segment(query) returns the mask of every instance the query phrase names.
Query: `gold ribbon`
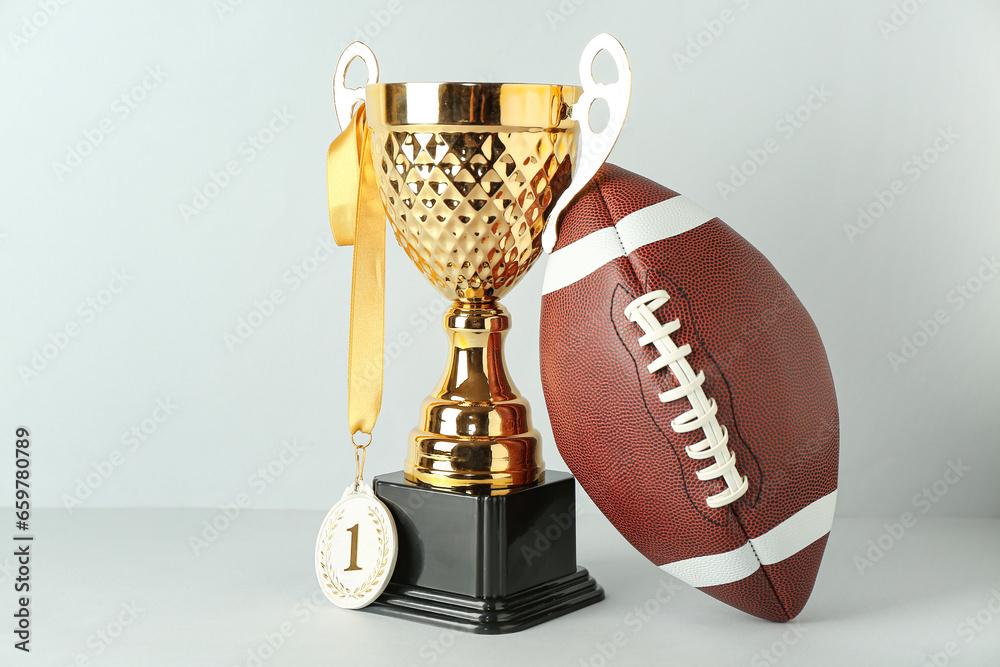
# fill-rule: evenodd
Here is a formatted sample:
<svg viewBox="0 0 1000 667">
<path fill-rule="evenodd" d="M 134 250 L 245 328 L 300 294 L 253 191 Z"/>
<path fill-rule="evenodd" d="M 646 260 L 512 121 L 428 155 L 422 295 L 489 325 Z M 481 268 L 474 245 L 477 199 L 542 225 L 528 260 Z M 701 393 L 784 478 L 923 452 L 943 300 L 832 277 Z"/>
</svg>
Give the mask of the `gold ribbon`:
<svg viewBox="0 0 1000 667">
<path fill-rule="evenodd" d="M 352 436 L 359 431 L 370 435 L 380 412 L 382 396 L 384 341 L 385 213 L 378 190 L 370 151 L 371 133 L 366 124 L 365 108 L 363 103 L 353 116 L 351 127 L 346 128 L 330 145 L 327 160 L 327 177 L 330 223 L 336 243 L 341 246 L 354 245 L 352 278 L 349 347 L 348 388 L 348 421 Z"/>
</svg>

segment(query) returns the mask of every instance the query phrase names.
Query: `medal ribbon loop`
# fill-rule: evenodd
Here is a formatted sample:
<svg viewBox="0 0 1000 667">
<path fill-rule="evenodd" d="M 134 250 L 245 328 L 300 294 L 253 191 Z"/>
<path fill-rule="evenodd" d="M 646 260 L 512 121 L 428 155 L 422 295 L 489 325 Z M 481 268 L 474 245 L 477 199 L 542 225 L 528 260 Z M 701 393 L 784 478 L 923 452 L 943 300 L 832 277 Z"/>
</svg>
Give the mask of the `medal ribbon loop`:
<svg viewBox="0 0 1000 667">
<path fill-rule="evenodd" d="M 327 158 L 327 179 L 330 222 L 335 242 L 341 246 L 354 245 L 351 292 L 348 381 L 348 421 L 352 437 L 359 431 L 370 436 L 381 407 L 383 383 L 385 262 L 384 258 L 386 217 L 377 186 L 370 148 L 371 133 L 366 124 L 365 108 L 363 102 L 354 114 L 351 123 L 330 145 Z M 368 447 L 364 445 L 355 444 L 356 449 Z M 362 471 L 359 465 L 358 478 Z"/>
</svg>

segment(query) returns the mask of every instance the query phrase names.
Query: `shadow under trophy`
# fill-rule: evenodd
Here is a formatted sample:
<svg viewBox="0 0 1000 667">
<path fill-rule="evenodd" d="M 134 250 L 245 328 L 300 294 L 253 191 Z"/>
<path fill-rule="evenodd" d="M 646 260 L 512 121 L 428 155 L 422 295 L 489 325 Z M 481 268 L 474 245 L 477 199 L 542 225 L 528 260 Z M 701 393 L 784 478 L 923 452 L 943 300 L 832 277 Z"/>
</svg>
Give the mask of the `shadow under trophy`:
<svg viewBox="0 0 1000 667">
<path fill-rule="evenodd" d="M 625 50 L 615 38 L 601 33 L 586 46 L 579 65 L 583 86 L 497 83 L 378 83 L 378 66 L 372 50 L 359 41 L 348 46 L 339 59 L 334 85 L 335 106 L 341 128 L 349 127 L 355 106 L 364 101 L 378 188 L 396 240 L 423 275 L 451 303 L 443 318 L 450 349 L 444 374 L 421 406 L 419 423 L 410 434 L 404 470 L 374 478 L 375 493 L 389 508 L 398 527 L 399 555 L 390 585 L 367 610 L 479 633 L 500 633 L 521 630 L 603 599 L 604 591 L 576 561 L 575 480 L 568 473 L 545 471 L 538 432 L 532 427 L 529 406 L 508 376 L 503 343 L 511 318 L 499 301 L 524 276 L 541 254 L 543 233 L 603 165 L 621 130 L 629 102 L 631 75 Z M 606 50 L 617 65 L 618 81 L 597 84 L 591 71 L 595 57 Z M 346 87 L 346 68 L 358 57 L 368 68 L 368 85 L 354 89 Z M 600 133 L 590 128 L 590 106 L 598 98 L 607 101 L 611 119 Z"/>
</svg>

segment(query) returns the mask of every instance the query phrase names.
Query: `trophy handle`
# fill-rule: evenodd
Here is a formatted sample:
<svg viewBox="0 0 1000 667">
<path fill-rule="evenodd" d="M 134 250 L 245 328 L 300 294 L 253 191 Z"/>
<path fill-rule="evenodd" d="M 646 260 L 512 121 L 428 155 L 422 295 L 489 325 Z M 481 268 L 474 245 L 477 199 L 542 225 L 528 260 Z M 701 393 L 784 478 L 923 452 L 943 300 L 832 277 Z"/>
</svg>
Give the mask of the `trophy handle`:
<svg viewBox="0 0 1000 667">
<path fill-rule="evenodd" d="M 361 58 L 367 67 L 368 75 L 367 85 L 377 83 L 379 74 L 377 60 L 372 50 L 363 42 L 355 41 L 345 48 L 338 62 L 334 80 L 334 104 L 338 121 L 342 130 L 346 129 L 350 125 L 357 103 L 365 101 L 365 85 L 355 88 L 347 88 L 346 83 L 346 71 L 355 58 Z"/>
<path fill-rule="evenodd" d="M 592 39 L 585 47 L 581 57 L 580 70 L 583 92 L 579 99 L 570 109 L 570 118 L 579 123 L 580 139 L 577 154 L 577 167 L 570 184 L 558 200 L 549 216 L 550 221 L 543 235 L 542 242 L 544 250 L 551 252 L 556 242 L 559 220 L 563 211 L 589 182 L 607 159 L 622 130 L 629 105 L 632 77 L 627 55 L 621 43 L 609 33 L 601 33 Z M 614 60 L 618 74 L 617 81 L 607 84 L 599 83 L 594 79 L 592 67 L 595 59 L 601 51 L 607 51 Z M 608 123 L 601 132 L 594 132 L 590 126 L 591 105 L 597 99 L 603 99 L 607 102 L 610 112 Z"/>
</svg>

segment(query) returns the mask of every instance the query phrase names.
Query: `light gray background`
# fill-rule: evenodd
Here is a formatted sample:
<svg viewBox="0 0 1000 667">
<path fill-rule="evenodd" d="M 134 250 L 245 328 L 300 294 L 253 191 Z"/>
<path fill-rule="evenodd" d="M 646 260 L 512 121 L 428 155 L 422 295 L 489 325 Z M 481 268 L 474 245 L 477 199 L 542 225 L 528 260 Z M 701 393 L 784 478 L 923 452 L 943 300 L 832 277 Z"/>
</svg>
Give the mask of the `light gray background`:
<svg viewBox="0 0 1000 667">
<path fill-rule="evenodd" d="M 1000 495 L 995 381 L 1000 369 L 1000 285 L 987 262 L 1000 252 L 1000 129 L 1000 5 L 984 0 L 956 3 L 889 0 L 816 3 L 740 0 L 720 2 L 383 2 L 243 2 L 225 12 L 223 2 L 70 2 L 46 19 L 38 2 L 15 0 L 0 8 L 0 71 L 3 77 L 0 245 L 0 443 L 22 423 L 33 430 L 34 502 L 72 519 L 87 508 L 199 508 L 193 527 L 245 493 L 253 509 L 328 509 L 354 472 L 345 424 L 347 336 L 351 250 L 332 247 L 326 208 L 325 151 L 337 129 L 330 86 L 339 52 L 361 35 L 379 57 L 383 80 L 521 80 L 576 83 L 579 52 L 594 33 L 610 31 L 626 46 L 634 74 L 630 116 L 610 160 L 680 191 L 726 220 L 773 261 L 808 308 L 824 337 L 838 390 L 842 423 L 839 516 L 899 517 L 901 513 L 997 518 Z M 439 323 L 440 300 L 389 238 L 386 342 L 409 341 L 386 367 L 384 406 L 368 461 L 369 474 L 399 469 L 419 403 L 440 374 L 445 346 Z M 538 373 L 536 337 L 544 259 L 505 301 L 514 318 L 508 365 L 519 387 L 532 401 L 549 468 L 565 469 L 551 438 Z M 781 147 L 735 193 L 723 198 L 718 185 L 771 138 Z M 241 169 L 203 212 L 187 221 L 180 210 L 232 160 Z M 845 228 L 898 179 L 905 190 L 872 225 L 851 239 Z M 233 347 L 225 339 L 276 289 L 284 299 L 246 341 Z M 56 166 L 105 120 L 113 128 L 70 173 L 59 174 Z M 277 111 L 292 118 L 251 161 L 243 141 L 267 128 Z M 942 130 L 958 136 L 915 181 L 911 158 L 931 148 Z M 815 88 L 832 95 L 789 136 L 782 119 L 806 104 Z M 150 67 L 164 74 L 125 117 L 118 99 L 141 85 Z M 950 462 L 972 468 L 955 484 L 940 482 Z M 870 535 L 841 551 L 855 557 L 882 531 L 876 521 Z M 921 344 L 905 363 L 893 366 L 889 353 L 903 355 L 904 339 Z M 117 271 L 131 277 L 119 294 L 102 293 Z M 159 400 L 176 406 L 162 424 L 150 421 Z M 35 375 L 23 376 L 36 353 L 52 356 Z M 59 349 L 52 340 L 74 323 L 80 332 Z M 113 297 L 92 317 L 86 300 Z M 2 480 L 12 477 L 11 456 L 3 456 Z M 290 270 L 316 268 L 297 284 Z M 124 434 L 146 426 L 138 445 Z M 981 290 L 957 298 L 959 284 Z"/>
</svg>

